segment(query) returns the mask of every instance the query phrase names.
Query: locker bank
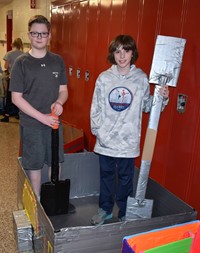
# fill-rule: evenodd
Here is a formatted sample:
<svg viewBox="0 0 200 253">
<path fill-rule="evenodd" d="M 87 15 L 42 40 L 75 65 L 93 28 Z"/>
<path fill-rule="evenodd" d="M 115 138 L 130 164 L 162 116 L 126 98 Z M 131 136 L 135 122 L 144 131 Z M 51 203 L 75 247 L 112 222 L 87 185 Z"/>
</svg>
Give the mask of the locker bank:
<svg viewBox="0 0 200 253">
<path fill-rule="evenodd" d="M 106 62 L 107 50 L 110 40 L 120 33 L 131 34 L 136 40 L 139 52 L 139 58 L 136 64 L 149 75 L 156 37 L 158 34 L 183 38 L 187 40 L 179 81 L 176 89 L 170 88 L 170 102 L 162 114 L 151 171 L 147 197 L 155 199 L 155 208 L 152 219 L 147 221 L 138 221 L 122 223 L 114 222 L 97 228 L 91 226 L 80 219 L 80 224 L 73 223 L 73 215 L 69 215 L 66 223 L 60 218 L 59 222 L 53 218 L 49 219 L 36 199 L 35 204 L 37 208 L 37 218 L 33 226 L 40 228 L 43 234 L 42 239 L 47 238 L 44 250 L 59 252 L 120 252 L 121 241 L 123 236 L 151 229 L 157 227 L 162 227 L 196 219 L 198 210 L 200 212 L 199 189 L 199 141 L 200 137 L 199 118 L 200 114 L 199 105 L 200 92 L 198 87 L 199 81 L 198 71 L 199 67 L 199 35 L 194 28 L 199 21 L 199 2 L 195 0 L 158 1 L 122 0 L 100 0 L 64 1 L 60 0 L 52 2 L 50 12 L 52 27 L 52 39 L 50 45 L 51 51 L 61 54 L 64 58 L 66 64 L 69 81 L 69 99 L 64 108 L 63 120 L 84 130 L 84 148 L 86 152 L 75 154 L 66 154 L 65 165 L 71 169 L 74 165 L 77 169 L 76 177 L 82 169 L 92 176 L 88 180 L 96 183 L 94 187 L 88 183 L 86 189 L 76 189 L 76 184 L 72 182 L 71 195 L 71 200 L 79 211 L 76 199 L 83 200 L 83 207 L 86 200 L 92 211 L 96 208 L 98 191 L 98 163 L 95 156 L 92 152 L 94 147 L 95 139 L 90 130 L 89 113 L 95 81 L 98 75 L 110 65 Z M 18 200 L 20 209 L 23 209 L 21 192 L 24 187 L 24 181 L 28 186 L 28 181 L 19 160 L 19 189 Z M 144 142 L 144 138 L 148 120 L 148 115 L 143 115 L 142 146 Z M 184 108 L 180 108 L 180 101 L 185 98 Z M 139 167 L 142 158 L 138 158 L 135 165 Z M 157 196 L 157 192 L 162 192 L 162 196 Z M 167 202 L 163 204 L 163 195 Z M 64 177 L 71 177 L 67 173 Z"/>
<path fill-rule="evenodd" d="M 186 45 L 180 74 L 176 88 L 170 87 L 170 102 L 161 116 L 150 176 L 159 183 L 198 210 L 200 210 L 198 179 L 200 175 L 199 166 L 199 141 L 200 135 L 199 118 L 200 114 L 199 105 L 200 92 L 198 87 L 199 79 L 198 71 L 199 67 L 199 35 L 194 28 L 199 19 L 199 15 L 197 11 L 199 4 L 197 0 L 155 1 L 120 0 L 116 1 L 108 0 L 92 1 L 54 1 L 51 7 L 52 37 L 51 46 L 52 50 L 63 55 L 67 67 L 69 82 L 69 99 L 65 106 L 63 119 L 84 130 L 84 146 L 87 151 L 93 151 L 95 139 L 90 130 L 89 114 L 95 81 L 100 72 L 101 72 L 110 66 L 106 60 L 108 46 L 113 37 L 121 33 L 133 35 L 137 43 L 139 52 L 139 57 L 136 63 L 141 68 L 149 75 L 150 71 L 156 38 L 158 34 L 168 36 L 186 38 Z M 143 146 L 149 115 L 143 114 L 143 125 L 141 143 L 141 151 Z M 136 160 L 136 166 L 140 168 L 141 157 Z M 184 108 L 180 108 L 181 99 L 184 99 Z M 151 85 L 152 93 L 155 85 Z"/>
</svg>

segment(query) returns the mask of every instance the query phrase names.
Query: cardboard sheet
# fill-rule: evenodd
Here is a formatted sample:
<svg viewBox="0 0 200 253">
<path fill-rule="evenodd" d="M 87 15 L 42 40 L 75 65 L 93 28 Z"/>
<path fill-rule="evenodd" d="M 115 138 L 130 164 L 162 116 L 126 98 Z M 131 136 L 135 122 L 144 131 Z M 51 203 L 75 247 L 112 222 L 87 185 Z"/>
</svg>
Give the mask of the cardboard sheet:
<svg viewBox="0 0 200 253">
<path fill-rule="evenodd" d="M 123 240 L 122 253 L 151 253 L 155 252 L 164 253 L 186 252 L 189 253 L 188 248 L 190 251 L 191 245 L 196 248 L 195 244 L 199 244 L 199 239 L 200 228 L 199 230 L 200 225 L 200 221 L 194 221 L 172 226 L 166 227 L 162 229 L 151 230 L 151 231 L 130 236 L 125 237 Z M 185 238 L 192 238 L 192 240 L 184 241 Z M 159 252 L 156 248 L 162 246 L 166 247 L 157 248 L 161 250 Z M 181 251 L 182 247 L 183 248 L 188 251 Z M 181 242 L 175 244 L 171 244 L 179 241 Z M 177 247 L 180 251 L 175 251 Z M 151 249 L 156 251 L 147 251 Z M 197 253 L 197 251 L 192 252 Z M 194 240 L 194 242 L 191 241 Z"/>
</svg>

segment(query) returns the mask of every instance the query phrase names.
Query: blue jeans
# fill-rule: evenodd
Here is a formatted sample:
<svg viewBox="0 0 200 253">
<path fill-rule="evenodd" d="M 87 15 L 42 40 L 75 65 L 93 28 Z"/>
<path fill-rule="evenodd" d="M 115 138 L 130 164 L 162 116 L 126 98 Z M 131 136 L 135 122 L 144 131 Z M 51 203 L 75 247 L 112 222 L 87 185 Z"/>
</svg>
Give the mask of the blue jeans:
<svg viewBox="0 0 200 253">
<path fill-rule="evenodd" d="M 134 158 L 120 158 L 110 157 L 102 155 L 99 155 L 100 169 L 100 188 L 99 207 L 101 208 L 109 214 L 111 214 L 114 206 L 115 200 L 119 209 L 118 218 L 125 216 L 126 210 L 127 200 L 128 196 L 132 196 L 133 192 L 133 188 L 134 166 Z"/>
</svg>

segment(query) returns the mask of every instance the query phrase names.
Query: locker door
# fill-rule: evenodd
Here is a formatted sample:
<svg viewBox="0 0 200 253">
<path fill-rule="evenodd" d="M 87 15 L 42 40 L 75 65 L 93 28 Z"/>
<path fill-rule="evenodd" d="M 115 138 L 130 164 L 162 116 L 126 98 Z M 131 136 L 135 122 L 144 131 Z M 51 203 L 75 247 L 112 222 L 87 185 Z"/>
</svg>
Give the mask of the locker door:
<svg viewBox="0 0 200 253">
<path fill-rule="evenodd" d="M 52 8 L 51 11 L 51 31 L 52 37 L 50 43 L 52 53 L 53 52 L 58 53 L 62 51 L 63 43 L 62 29 L 63 25 L 63 8 L 61 7 L 57 8 Z"/>
<path fill-rule="evenodd" d="M 125 19 L 124 28 L 124 32 L 125 34 L 129 34 L 133 36 L 137 43 L 138 45 L 138 36 L 139 32 L 140 22 L 139 15 L 140 17 L 140 11 L 141 1 L 139 0 L 126 0 L 128 1 L 124 2 L 124 11 Z"/>
<path fill-rule="evenodd" d="M 99 55 L 97 56 L 98 60 L 98 64 L 94 67 L 96 67 L 96 75 L 100 74 L 102 71 L 109 67 L 109 65 L 106 61 L 107 52 L 108 46 L 110 42 L 109 32 L 110 30 L 110 21 L 109 23 L 110 17 L 112 2 L 112 0 L 101 0 L 100 3 L 99 8 L 99 12 L 98 28 L 98 37 L 97 46 L 99 49 Z"/>
<path fill-rule="evenodd" d="M 159 33 L 160 33 L 159 29 L 161 21 L 159 14 L 161 6 L 160 5 L 160 1 L 158 0 L 150 0 L 152 1 L 145 0 L 142 5 L 140 1 L 138 21 L 137 42 L 139 53 L 139 58 L 137 64 L 142 66 L 143 70 L 149 75 L 149 72 L 151 67 L 152 59 L 156 38 Z"/>
<path fill-rule="evenodd" d="M 72 2 L 70 3 L 65 5 L 66 10 L 67 9 L 69 8 L 69 12 L 65 12 L 65 24 L 62 29 L 67 33 L 68 32 L 66 29 L 68 21 L 70 23 L 68 24 L 69 30 L 69 44 L 67 49 L 70 60 L 67 66 L 69 75 L 69 83 L 68 87 L 69 93 L 69 97 L 65 107 L 65 110 L 63 114 L 63 119 L 73 124 L 74 123 L 75 125 L 74 119 L 74 115 L 76 115 L 77 105 L 77 97 L 78 95 L 76 89 L 77 85 L 76 68 L 77 70 L 78 61 L 77 57 L 78 35 L 79 28 L 80 10 L 80 3 L 78 2 Z"/>
<path fill-rule="evenodd" d="M 74 40 L 72 43 L 72 39 L 74 26 L 73 22 L 74 22 L 73 16 L 74 14 L 72 10 L 72 6 L 69 2 L 69 4 L 65 4 L 62 8 L 64 8 L 63 22 L 62 31 L 63 35 L 63 39 L 62 43 L 64 44 L 64 50 L 60 52 L 63 57 L 64 57 L 66 65 L 66 69 L 68 78 L 68 87 L 69 97 L 67 101 L 64 106 L 64 111 L 62 116 L 63 120 L 65 120 L 72 123 L 72 119 L 75 112 L 74 104 L 70 98 L 71 97 L 72 97 L 74 92 L 73 89 L 72 83 L 73 77 L 75 74 L 74 66 L 75 62 L 74 58 L 74 54 L 70 53 L 74 50 L 73 46 Z M 67 113 L 68 117 L 65 117 Z M 70 113 L 67 112 L 71 111 L 70 112 Z"/>
<path fill-rule="evenodd" d="M 94 0 L 90 2 L 88 18 L 88 30 L 86 66 L 86 70 L 88 70 L 90 75 L 89 81 L 85 81 L 85 100 L 84 107 L 85 111 L 84 115 L 85 119 L 84 128 L 87 138 L 87 145 L 89 150 L 93 150 L 93 148 L 95 141 L 95 137 L 91 134 L 90 125 L 90 110 L 92 97 L 96 79 L 101 72 L 110 66 L 106 59 L 108 52 L 108 46 L 110 42 L 113 38 L 119 34 L 123 33 L 124 26 L 125 22 L 125 16 L 124 7 L 125 5 L 124 0 L 101 1 L 100 4 L 98 0 Z"/>
<path fill-rule="evenodd" d="M 199 105 L 200 97 L 200 91 L 199 87 L 200 79 L 199 73 L 200 65 L 200 52 L 199 48 L 200 42 L 199 32 L 198 29 L 193 29 L 199 22 L 200 19 L 199 14 L 200 2 L 197 0 L 188 1 L 187 9 L 187 13 L 183 30 L 183 37 L 187 37 L 187 41 L 185 59 L 183 69 L 182 81 L 184 84 L 180 91 L 188 95 L 188 101 L 186 109 L 187 114 L 183 115 L 185 126 L 184 130 L 188 132 L 187 136 L 183 136 L 184 140 L 184 144 L 186 147 L 192 136 L 194 139 L 194 145 L 193 149 L 188 148 L 187 152 L 190 152 L 191 157 L 191 161 L 189 171 L 189 175 L 187 179 L 187 183 L 186 196 L 185 200 L 199 212 L 198 219 L 200 218 L 200 189 L 199 185 L 200 173 L 200 122 L 200 109 Z M 181 156 L 178 158 L 181 159 Z"/>
<path fill-rule="evenodd" d="M 110 23 L 109 37 L 111 41 L 114 37 L 115 37 L 120 34 L 123 34 L 124 25 L 126 16 L 125 15 L 125 0 L 112 0 L 111 6 L 110 19 L 109 21 Z"/>
<path fill-rule="evenodd" d="M 89 0 L 83 1 L 73 1 L 66 3 L 58 2 L 58 6 L 52 10 L 52 21 L 55 25 L 54 33 L 56 38 L 54 43 L 58 46 L 57 51 L 64 57 L 67 69 L 68 76 L 69 82 L 68 88 L 69 92 L 69 97 L 67 102 L 64 107 L 64 111 L 62 115 L 63 119 L 79 127 L 83 128 L 85 119 L 84 108 L 85 99 L 84 94 L 85 72 L 86 56 L 87 32 L 88 20 L 87 16 L 89 12 L 88 10 L 89 4 Z M 62 11 L 62 26 L 58 16 Z M 61 42 L 57 42 L 58 38 Z M 63 45 L 61 47 L 60 43 Z"/>
<path fill-rule="evenodd" d="M 62 42 L 63 46 L 62 55 L 64 57 L 67 68 L 68 78 L 70 78 L 69 71 L 69 65 L 74 63 L 73 62 L 72 56 L 70 53 L 72 49 L 71 50 L 71 45 L 72 27 L 72 17 L 71 4 L 67 4 L 62 7 L 59 7 L 64 9 L 63 14 L 63 23 L 62 30 L 63 38 Z"/>
<path fill-rule="evenodd" d="M 99 35 L 98 31 L 99 19 L 99 8 L 100 10 L 99 1 L 97 0 L 91 0 L 93 1 L 89 1 L 89 3 L 87 15 L 87 45 L 85 51 L 86 56 L 85 63 L 85 67 L 83 72 L 83 76 L 84 75 L 88 74 L 89 75 L 87 80 L 85 80 L 84 85 L 84 91 L 83 116 L 84 114 L 83 124 L 84 132 L 86 137 L 85 140 L 85 144 L 88 150 L 93 150 L 93 148 L 95 141 L 95 137 L 91 134 L 90 125 L 90 110 L 93 93 L 95 83 L 98 73 L 96 73 L 96 67 L 98 64 L 99 58 L 101 54 L 101 52 L 98 46 Z"/>
<path fill-rule="evenodd" d="M 199 141 L 200 143 L 200 110 L 199 106 L 200 96 L 200 91 L 197 85 L 200 83 L 199 70 L 199 62 L 200 56 L 198 48 L 200 44 L 200 39 L 195 29 L 191 29 L 199 22 L 199 10 L 200 5 L 199 1 L 195 0 L 193 1 L 186 1 L 182 12 L 186 16 L 182 16 L 183 23 L 182 32 L 182 37 L 187 38 L 186 47 L 183 60 L 182 68 L 179 80 L 179 84 L 174 92 L 173 100 L 170 106 L 173 106 L 172 124 L 170 135 L 169 151 L 167 155 L 168 159 L 166 169 L 166 177 L 165 184 L 167 188 L 171 190 L 181 198 L 185 200 L 196 208 L 200 210 L 200 205 L 199 196 L 200 192 L 198 184 L 200 172 L 199 168 L 200 164 L 199 156 L 200 150 Z M 182 114 L 178 113 L 176 109 L 177 97 L 179 93 L 187 94 L 188 98 L 185 113 Z M 178 179 L 178 185 L 176 184 Z"/>
<path fill-rule="evenodd" d="M 76 94 L 74 94 L 73 100 L 76 106 L 75 112 L 76 111 L 74 122 L 76 120 L 76 124 L 82 128 L 85 129 L 84 120 L 85 122 L 85 96 L 84 98 L 85 92 L 85 73 L 86 57 L 86 53 L 88 30 L 88 12 L 89 2 L 90 1 L 86 0 L 84 1 L 80 1 L 79 10 L 79 15 L 77 35 L 76 55 L 76 59 L 77 63 L 75 64 L 76 70 L 76 79 L 73 84 L 75 89 Z"/>
<path fill-rule="evenodd" d="M 151 67 L 153 54 L 155 43 L 156 38 L 158 33 L 158 29 L 161 21 L 158 17 L 160 6 L 160 0 L 154 0 L 150 1 L 146 0 L 147 1 L 138 1 L 137 5 L 137 14 L 138 12 L 137 20 L 134 20 L 134 22 L 137 22 L 138 26 L 134 28 L 135 37 L 137 44 L 139 53 L 139 57 L 135 65 L 140 68 L 149 76 L 150 69 Z M 149 118 L 149 113 L 147 114 L 143 113 L 142 127 L 141 140 L 141 155 L 143 149 L 144 141 L 147 127 Z M 141 156 L 135 160 L 137 167 L 140 167 L 141 161 Z M 152 95 L 155 87 L 153 83 L 150 88 L 151 90 Z M 136 11 L 135 9 L 136 7 L 132 5 L 134 16 Z M 160 171 L 162 175 L 162 171 L 160 170 Z M 130 5 L 129 8 L 130 10 Z"/>
<path fill-rule="evenodd" d="M 176 152 L 171 153 L 174 148 L 174 143 L 170 143 L 172 136 L 175 132 L 174 124 L 173 120 L 174 116 L 173 116 L 176 111 L 176 104 L 177 102 L 175 93 L 181 84 L 179 79 L 178 87 L 176 88 L 170 88 L 170 100 L 169 104 L 161 115 L 158 131 L 157 140 L 152 163 L 152 167 L 150 175 L 159 182 L 163 184 L 168 180 L 172 181 L 177 178 L 172 174 L 175 173 L 175 168 L 173 165 L 173 172 L 171 175 L 167 175 L 168 170 L 169 156 L 169 151 L 172 156 L 172 160 L 174 161 Z M 158 2 L 154 1 L 154 8 L 156 5 L 156 12 L 155 14 L 157 19 L 154 23 L 155 31 L 155 39 L 158 33 L 159 34 L 171 36 L 181 37 L 182 25 L 182 16 L 185 11 L 184 7 L 182 6 L 183 0 L 179 0 L 173 5 L 173 9 L 169 7 L 171 6 L 168 1 Z M 148 5 L 146 11 L 147 14 L 153 12 L 151 5 Z M 145 19 L 144 15 L 143 23 L 144 22 L 152 19 L 147 15 Z M 156 43 L 155 41 L 149 33 L 149 41 Z M 177 138 L 173 137 L 173 141 Z M 154 51 L 150 49 L 151 53 Z M 147 36 L 145 40 L 148 40 Z M 142 46 L 145 46 L 144 42 Z M 172 25 L 174 27 L 171 29 Z M 148 33 L 146 29 L 144 30 Z M 176 136 L 178 134 L 176 131 Z M 182 75 L 182 69 L 181 72 Z"/>
<path fill-rule="evenodd" d="M 82 127 L 81 123 L 84 117 L 83 110 L 84 86 L 84 76 L 85 54 L 87 30 L 87 20 L 86 15 L 87 11 L 88 1 L 84 1 L 78 2 L 75 1 L 64 5 L 64 24 L 62 28 L 64 36 L 63 44 L 65 42 L 65 54 L 67 61 L 67 69 L 69 81 L 68 90 L 69 88 L 69 97 L 67 102 L 65 106 L 65 110 L 63 114 L 63 119 L 69 122 L 78 126 L 78 127 Z"/>
</svg>

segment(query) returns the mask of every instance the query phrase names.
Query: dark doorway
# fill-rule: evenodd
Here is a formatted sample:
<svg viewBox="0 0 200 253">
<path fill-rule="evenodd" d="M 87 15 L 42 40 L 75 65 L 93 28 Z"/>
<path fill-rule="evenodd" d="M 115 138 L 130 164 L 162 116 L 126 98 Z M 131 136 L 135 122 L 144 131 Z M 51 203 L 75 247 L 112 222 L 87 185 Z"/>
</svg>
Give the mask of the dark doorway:
<svg viewBox="0 0 200 253">
<path fill-rule="evenodd" d="M 9 10 L 7 13 L 6 19 L 7 18 L 6 22 L 6 26 L 7 42 L 7 51 L 10 51 L 12 48 L 12 36 L 13 24 L 12 19 L 13 15 L 11 14 L 13 14 L 12 10 Z"/>
</svg>

